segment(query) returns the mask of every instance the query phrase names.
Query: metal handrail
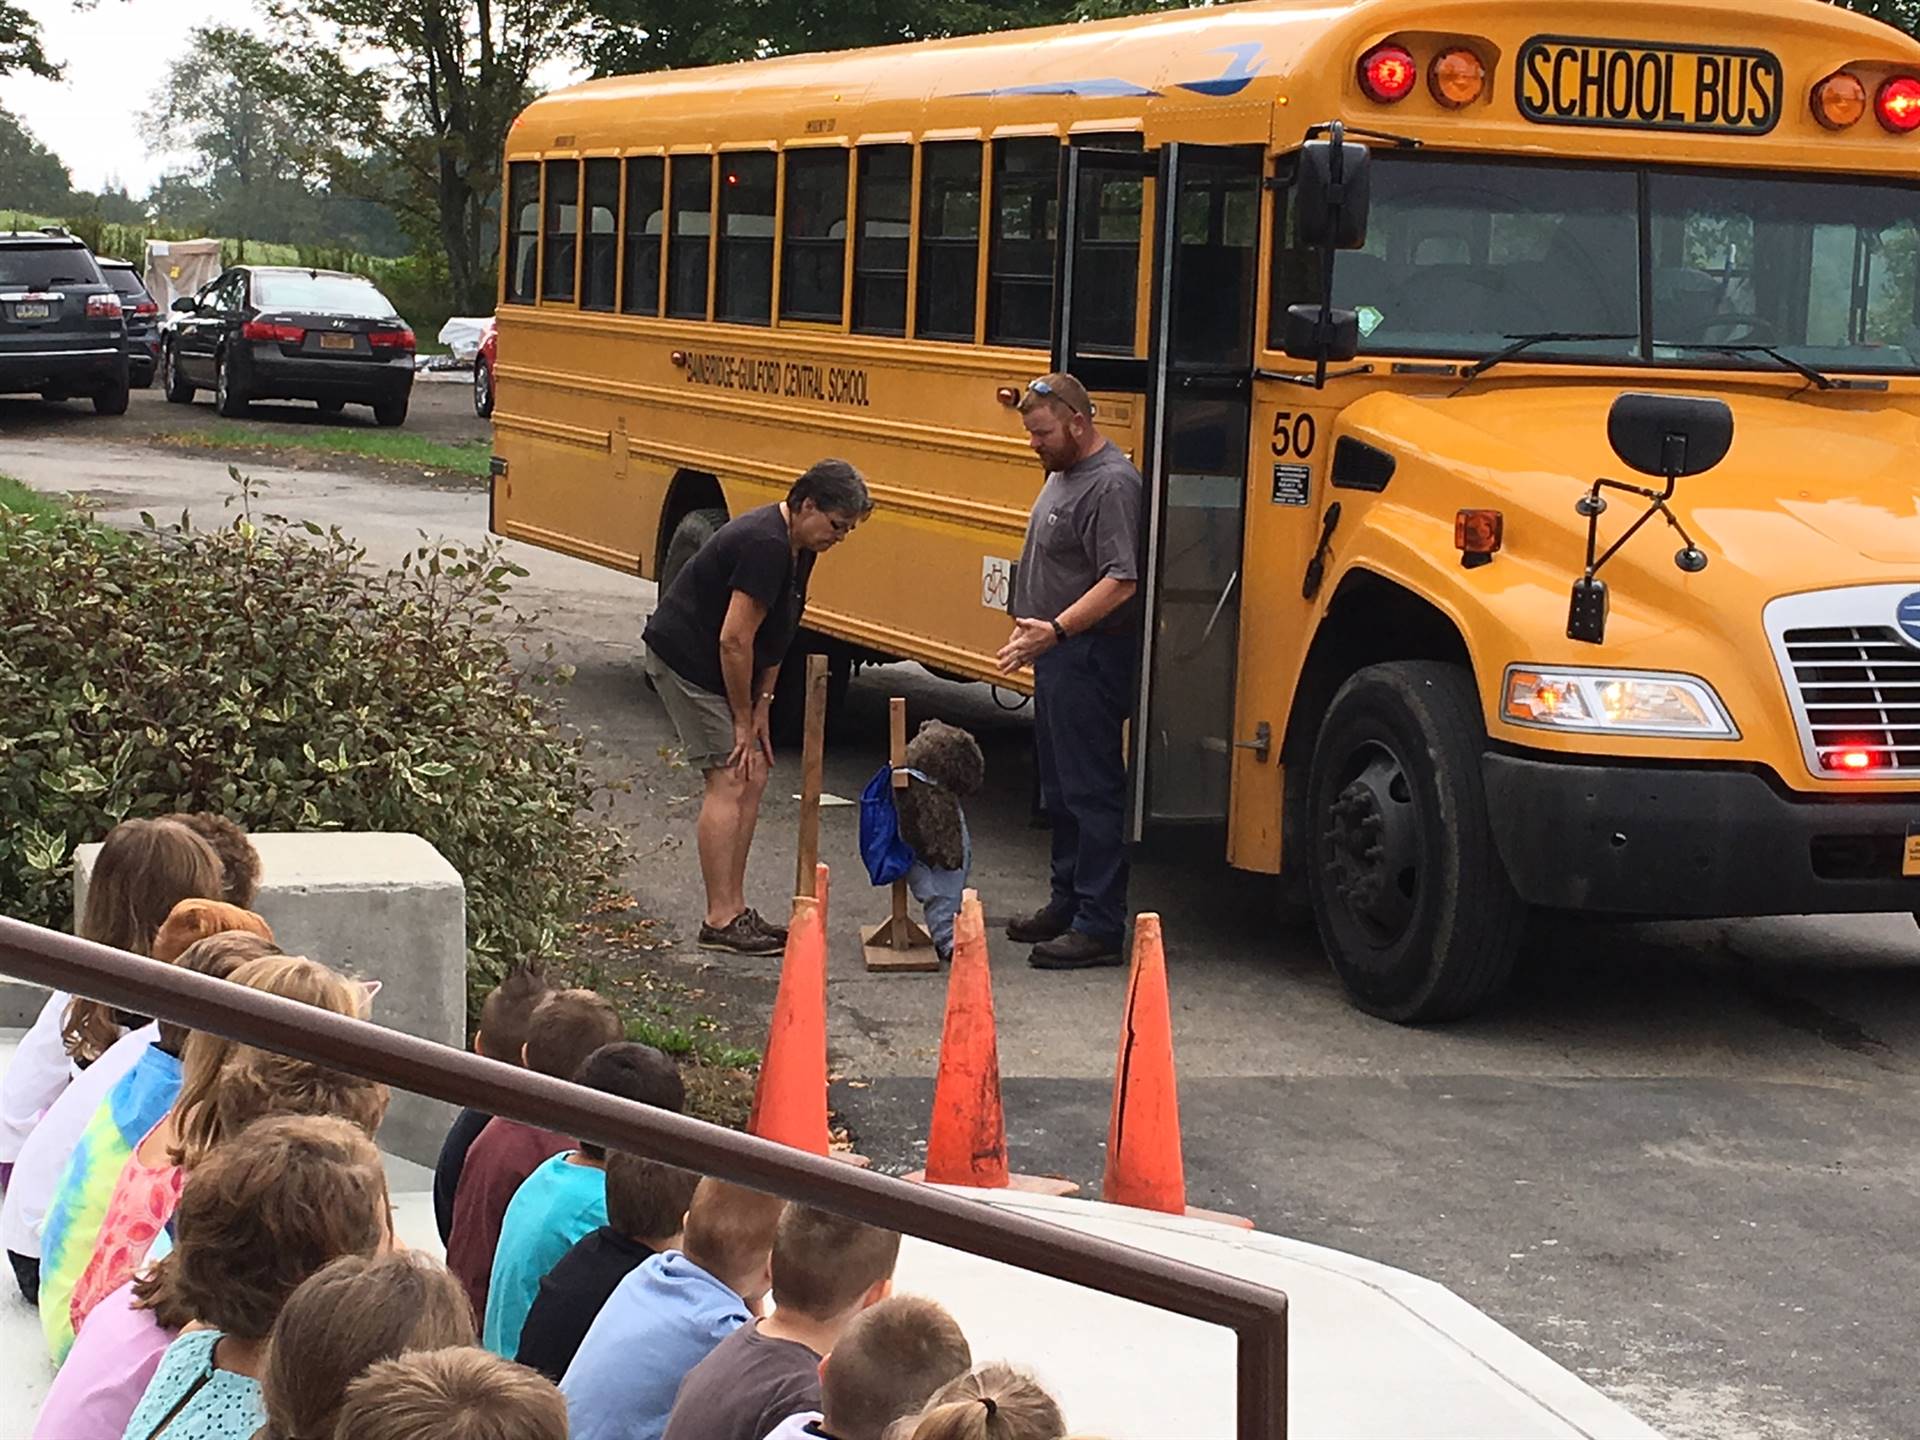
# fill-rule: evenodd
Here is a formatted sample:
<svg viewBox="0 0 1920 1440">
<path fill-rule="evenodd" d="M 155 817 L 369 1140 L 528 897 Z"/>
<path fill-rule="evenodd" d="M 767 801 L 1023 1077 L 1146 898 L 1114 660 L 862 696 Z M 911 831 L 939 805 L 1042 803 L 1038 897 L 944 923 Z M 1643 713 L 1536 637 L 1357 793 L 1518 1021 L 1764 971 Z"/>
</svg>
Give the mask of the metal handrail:
<svg viewBox="0 0 1920 1440">
<path fill-rule="evenodd" d="M 914 1184 L 566 1082 L 409 1035 L 0 916 L 0 972 L 452 1103 L 466 1105 L 798 1201 L 931 1242 L 1234 1330 L 1237 1337 L 1237 1440 L 1280 1440 L 1286 1433 L 1287 1297 L 1277 1290 L 1087 1235 L 926 1185 Z"/>
</svg>

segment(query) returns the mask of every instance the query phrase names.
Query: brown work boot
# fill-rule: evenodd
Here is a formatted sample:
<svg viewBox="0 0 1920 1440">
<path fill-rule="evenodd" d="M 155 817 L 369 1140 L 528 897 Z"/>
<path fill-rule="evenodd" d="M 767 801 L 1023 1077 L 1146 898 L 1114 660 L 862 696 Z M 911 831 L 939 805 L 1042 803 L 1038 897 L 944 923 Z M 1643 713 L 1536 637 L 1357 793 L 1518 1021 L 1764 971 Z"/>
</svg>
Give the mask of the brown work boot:
<svg viewBox="0 0 1920 1440">
<path fill-rule="evenodd" d="M 715 926 L 703 923 L 699 930 L 698 949 L 748 955 L 780 954 L 784 947 L 784 940 L 767 934 L 756 922 L 752 910 L 746 910 L 725 926 Z"/>
<path fill-rule="evenodd" d="M 1072 970 L 1120 965 L 1122 961 L 1120 938 L 1103 940 L 1078 930 L 1070 930 L 1057 938 L 1035 946 L 1029 957 L 1029 966 L 1043 970 Z"/>
<path fill-rule="evenodd" d="M 1024 944 L 1038 944 L 1054 940 L 1069 932 L 1073 917 L 1071 910 L 1057 909 L 1050 905 L 1030 915 L 1013 919 L 1006 924 L 1005 933 L 1010 940 Z"/>
</svg>

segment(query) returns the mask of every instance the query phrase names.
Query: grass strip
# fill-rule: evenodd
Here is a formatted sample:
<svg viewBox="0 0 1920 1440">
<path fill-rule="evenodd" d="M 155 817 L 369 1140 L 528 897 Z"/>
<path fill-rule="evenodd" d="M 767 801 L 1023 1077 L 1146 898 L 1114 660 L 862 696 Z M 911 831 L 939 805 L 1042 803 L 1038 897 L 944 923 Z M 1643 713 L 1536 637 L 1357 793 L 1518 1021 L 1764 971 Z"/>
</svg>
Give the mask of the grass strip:
<svg viewBox="0 0 1920 1440">
<path fill-rule="evenodd" d="M 489 475 L 491 448 L 484 442 L 456 446 L 395 430 L 366 430 L 330 428 L 294 433 L 220 423 L 204 429 L 168 433 L 155 437 L 155 444 L 225 450 L 285 449 L 356 457 L 479 478 Z"/>
<path fill-rule="evenodd" d="M 69 512 L 72 507 L 65 497 L 44 494 L 9 476 L 0 473 L 0 508 L 31 517 L 37 528 L 44 528 L 46 523 Z"/>
</svg>

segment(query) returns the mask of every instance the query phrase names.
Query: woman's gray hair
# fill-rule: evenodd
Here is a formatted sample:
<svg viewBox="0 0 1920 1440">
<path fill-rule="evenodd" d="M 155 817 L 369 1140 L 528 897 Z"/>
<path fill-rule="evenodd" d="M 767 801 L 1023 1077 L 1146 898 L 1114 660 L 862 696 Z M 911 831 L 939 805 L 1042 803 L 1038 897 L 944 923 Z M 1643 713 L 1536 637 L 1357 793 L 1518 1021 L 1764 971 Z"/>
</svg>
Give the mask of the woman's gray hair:
<svg viewBox="0 0 1920 1440">
<path fill-rule="evenodd" d="M 839 515 L 861 517 L 873 511 L 873 503 L 864 479 L 853 465 L 840 459 L 823 459 L 814 464 L 795 480 L 788 493 L 787 502 L 790 509 L 796 509 L 803 501 L 811 499 L 819 510 Z"/>
</svg>

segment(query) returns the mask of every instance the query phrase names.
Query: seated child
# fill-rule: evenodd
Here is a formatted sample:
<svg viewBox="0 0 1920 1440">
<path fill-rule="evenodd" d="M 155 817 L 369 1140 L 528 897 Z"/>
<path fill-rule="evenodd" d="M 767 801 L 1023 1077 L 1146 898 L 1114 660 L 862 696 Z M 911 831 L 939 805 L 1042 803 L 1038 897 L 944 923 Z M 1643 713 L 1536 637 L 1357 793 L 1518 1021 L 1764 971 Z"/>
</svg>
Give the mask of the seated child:
<svg viewBox="0 0 1920 1440">
<path fill-rule="evenodd" d="M 381 1155 L 366 1134 L 345 1120 L 320 1115 L 264 1119 L 232 1137 L 197 1168 L 188 1187 L 200 1194 L 197 1204 L 181 1209 L 171 1275 L 178 1303 L 203 1328 L 189 1329 L 168 1347 L 126 1427 L 123 1440 L 248 1440 L 266 1420 L 258 1383 L 266 1368 L 268 1340 L 282 1307 L 308 1278 L 342 1255 L 370 1256 L 391 1247 L 390 1202 Z"/>
<path fill-rule="evenodd" d="M 548 1159 L 521 1184 L 505 1211 L 495 1253 L 483 1330 L 485 1348 L 508 1359 L 519 1352 L 523 1326 L 542 1279 L 579 1238 L 607 1223 L 606 1151 L 584 1140 L 577 1148 Z M 640 1043 L 623 1041 L 601 1047 L 588 1056 L 572 1078 L 576 1084 L 675 1113 L 684 1110 L 685 1088 L 676 1065 L 657 1049 Z"/>
<path fill-rule="evenodd" d="M 137 1142 L 110 1187 L 74 1193 L 77 1202 L 73 1227 L 62 1236 L 58 1261 L 44 1272 L 40 1319 L 55 1362 L 63 1360 L 76 1329 L 94 1303 L 128 1279 L 170 1217 L 188 1170 L 224 1135 L 267 1113 L 332 1113 L 339 1108 L 376 1128 L 387 1102 L 385 1089 L 229 1042 L 208 1032 L 193 1032 L 183 1050 L 181 1088 L 170 1109 Z M 233 982 L 358 1018 L 366 1013 L 367 990 L 326 966 L 302 957 L 271 956 L 239 966 L 228 978 Z M 244 1068 L 234 1065 L 244 1055 L 251 1062 Z"/>
<path fill-rule="evenodd" d="M 890 1295 L 901 1236 L 814 1207 L 789 1203 L 778 1223 L 771 1256 L 772 1312 L 735 1330 L 689 1372 L 680 1390 L 664 1440 L 760 1440 L 790 1415 L 821 1410 L 819 1367 L 853 1319 Z"/>
<path fill-rule="evenodd" d="M 919 1296 L 893 1296 L 857 1315 L 820 1365 L 821 1410 L 793 1414 L 767 1434 L 766 1440 L 883 1440 L 890 1427 L 904 1416 L 917 1415 L 935 1393 L 971 1368 L 971 1350 L 957 1322 L 939 1303 Z"/>
<path fill-rule="evenodd" d="M 485 1317 L 495 1250 L 506 1209 L 523 1181 L 547 1159 L 571 1148 L 573 1142 L 563 1134 L 497 1116 L 487 1123 L 468 1151 L 455 1193 L 452 1228 L 447 1245 L 447 1264 L 467 1291 L 477 1322 Z M 624 1039 L 624 1029 L 613 1004 L 591 990 L 575 989 L 546 994 L 533 1011 L 523 1052 L 525 1066 L 539 1073 L 570 1080 L 586 1057 L 599 1047 Z"/>
<path fill-rule="evenodd" d="M 222 867 L 221 898 L 228 904 L 244 909 L 252 909 L 257 895 L 260 876 L 260 857 L 244 829 L 231 819 L 215 813 L 202 812 L 175 812 L 161 818 L 178 823 L 193 831 L 213 849 Z"/>
<path fill-rule="evenodd" d="M 81 938 L 147 956 L 156 934 L 180 899 L 220 897 L 222 876 L 218 855 L 198 836 L 178 823 L 139 819 L 120 822 L 108 835 L 96 859 L 77 933 Z M 0 1185 L 34 1125 L 76 1075 L 102 1053 L 122 1029 L 112 1018 L 110 1009 L 86 1000 L 84 1035 L 70 1047 L 66 1031 L 75 996 L 55 990 L 18 1046 L 0 1083 Z"/>
<path fill-rule="evenodd" d="M 150 1021 L 121 1035 L 98 1060 L 81 1072 L 52 1105 L 23 1144 L 0 1206 L 0 1242 L 10 1252 L 36 1262 L 19 1276 L 24 1286 L 30 1268 L 37 1300 L 37 1273 L 46 1213 L 56 1185 L 101 1104 L 159 1036 L 163 1028 Z M 177 904 L 153 941 L 151 958 L 171 965 L 197 941 L 222 932 L 245 932 L 268 941 L 245 958 L 271 952 L 272 933 L 260 916 L 220 901 L 189 899 Z M 175 1027 L 173 1058 L 185 1033 Z"/>
<path fill-rule="evenodd" d="M 471 1313 L 463 1290 L 441 1263 L 412 1251 L 369 1256 L 353 1255 L 334 1260 L 303 1283 L 288 1300 L 272 1330 L 261 1395 L 268 1421 L 255 1440 L 332 1440 L 347 1387 L 372 1364 L 412 1351 L 473 1344 Z"/>
<path fill-rule="evenodd" d="M 412 1352 L 396 1359 L 379 1361 L 349 1387 L 335 1435 L 353 1440 L 568 1440 L 567 1409 L 559 1393 L 545 1377 L 476 1348 Z"/>
<path fill-rule="evenodd" d="M 539 972 L 523 965 L 510 972 L 484 999 L 472 1047 L 477 1054 L 512 1065 L 523 1065 L 529 1020 L 536 1005 L 549 991 Z M 436 1224 L 443 1246 L 450 1238 L 455 1192 L 469 1149 L 492 1116 L 486 1112 L 464 1106 L 451 1125 L 436 1162 L 433 1189 Z"/>
<path fill-rule="evenodd" d="M 907 1440 L 1056 1440 L 1067 1432 L 1059 1406 L 1031 1375 L 1004 1364 L 992 1363 L 950 1382 L 931 1400 L 911 1428 L 903 1425 L 899 1432 Z"/>
<path fill-rule="evenodd" d="M 517 1360 L 558 1383 L 571 1363 L 587 1331 L 615 1288 L 628 1274 L 655 1253 L 680 1248 L 685 1219 L 699 1176 L 625 1151 L 608 1156 L 606 1174 L 607 1223 L 578 1240 L 543 1278 L 523 1326 Z"/>
<path fill-rule="evenodd" d="M 669 1250 L 652 1256 L 620 1282 L 589 1329 L 559 1387 L 567 1400 L 573 1440 L 660 1440 L 684 1378 L 717 1345 L 756 1315 L 770 1283 L 771 1249 L 783 1204 L 777 1197 L 703 1177 L 688 1210 L 683 1251 Z"/>
<path fill-rule="evenodd" d="M 979 792 L 984 783 L 984 759 L 975 738 L 967 731 L 930 719 L 922 724 L 907 746 L 908 787 L 894 793 L 901 836 L 917 857 L 905 876 L 910 892 L 923 908 L 927 927 L 941 961 L 951 960 L 954 922 L 968 881 L 972 845 L 961 801 Z"/>
</svg>

